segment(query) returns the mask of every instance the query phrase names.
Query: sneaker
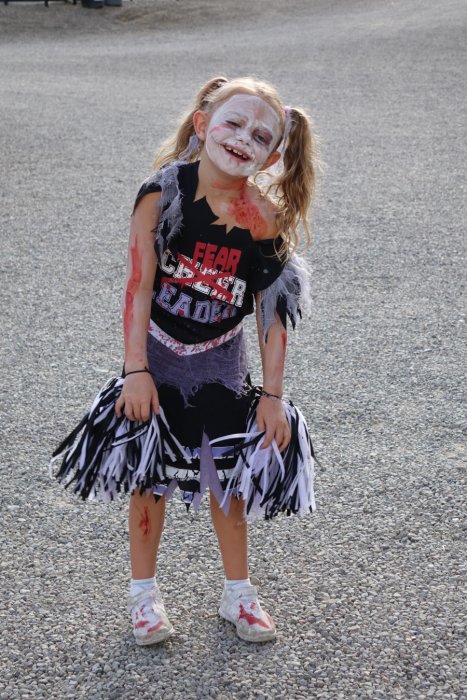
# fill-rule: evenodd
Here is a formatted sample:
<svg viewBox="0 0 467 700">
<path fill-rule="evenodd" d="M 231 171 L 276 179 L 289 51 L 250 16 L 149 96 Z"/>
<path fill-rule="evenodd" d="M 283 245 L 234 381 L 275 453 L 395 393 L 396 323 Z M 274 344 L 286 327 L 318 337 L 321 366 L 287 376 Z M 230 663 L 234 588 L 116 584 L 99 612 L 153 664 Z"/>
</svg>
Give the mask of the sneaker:
<svg viewBox="0 0 467 700">
<path fill-rule="evenodd" d="M 167 617 L 160 590 L 158 587 L 150 591 L 144 591 L 128 599 L 127 607 L 132 619 L 135 640 L 137 645 L 150 645 L 163 641 L 173 634 L 174 629 Z"/>
<path fill-rule="evenodd" d="M 276 627 L 269 613 L 263 611 L 257 596 L 257 586 L 245 584 L 231 591 L 224 589 L 219 609 L 219 615 L 235 625 L 238 636 L 245 641 L 258 642 L 273 640 L 276 636 Z"/>
</svg>

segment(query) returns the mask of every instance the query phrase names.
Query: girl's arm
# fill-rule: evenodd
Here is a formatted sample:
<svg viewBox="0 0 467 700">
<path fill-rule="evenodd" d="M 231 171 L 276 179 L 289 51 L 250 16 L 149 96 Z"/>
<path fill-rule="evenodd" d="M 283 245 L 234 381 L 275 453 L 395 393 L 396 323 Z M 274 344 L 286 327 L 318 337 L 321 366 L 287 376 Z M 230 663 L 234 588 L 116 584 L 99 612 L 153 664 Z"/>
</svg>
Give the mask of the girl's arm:
<svg viewBox="0 0 467 700">
<path fill-rule="evenodd" d="M 266 344 L 264 342 L 259 307 L 259 294 L 256 294 L 256 315 L 258 331 L 258 337 L 263 369 L 263 390 L 278 396 L 282 396 L 283 390 L 283 375 L 284 375 L 287 334 L 285 328 L 276 313 L 276 322 L 272 324 L 268 332 Z M 272 397 L 261 396 L 257 410 L 257 422 L 259 430 L 266 432 L 262 445 L 263 449 L 269 445 L 274 437 L 280 451 L 284 450 L 290 442 L 290 430 L 281 401 Z"/>
<path fill-rule="evenodd" d="M 125 352 L 125 373 L 147 368 L 147 335 L 150 318 L 152 294 L 157 263 L 157 258 L 154 246 L 154 229 L 157 225 L 159 216 L 158 203 L 160 199 L 160 193 L 149 193 L 141 199 L 132 215 L 129 242 L 126 284 L 123 313 L 124 344 Z M 124 406 L 124 414 L 131 420 L 148 420 L 151 407 L 157 414 L 159 407 L 157 391 L 150 373 L 129 374 L 125 379 L 121 395 L 116 404 L 116 413 L 120 416 Z"/>
</svg>

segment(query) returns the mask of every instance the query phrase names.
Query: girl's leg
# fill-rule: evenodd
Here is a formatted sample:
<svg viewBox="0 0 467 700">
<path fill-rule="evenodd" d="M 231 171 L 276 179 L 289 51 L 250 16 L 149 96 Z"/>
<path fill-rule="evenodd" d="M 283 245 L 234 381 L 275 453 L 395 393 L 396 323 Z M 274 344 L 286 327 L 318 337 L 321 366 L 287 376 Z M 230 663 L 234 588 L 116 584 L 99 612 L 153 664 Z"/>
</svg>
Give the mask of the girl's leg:
<svg viewBox="0 0 467 700">
<path fill-rule="evenodd" d="M 164 495 L 156 502 L 153 495 L 145 496 L 136 491 L 130 498 L 129 513 L 129 532 L 132 579 L 144 579 L 153 577 L 156 572 L 157 555 L 164 523 L 166 499 Z"/>
<path fill-rule="evenodd" d="M 229 512 L 226 517 L 213 495 L 210 491 L 211 513 L 212 521 L 216 532 L 222 557 L 226 579 L 242 580 L 248 578 L 248 535 L 247 524 L 243 519 L 244 502 L 233 497 L 231 499 Z"/>
<path fill-rule="evenodd" d="M 253 585 L 249 584 L 244 580 L 249 578 L 247 554 L 247 524 L 243 518 L 244 502 L 232 496 L 228 516 L 224 515 L 212 493 L 210 493 L 212 519 L 217 535 L 224 565 L 225 576 L 224 589 L 218 610 L 219 615 L 235 625 L 239 637 L 247 641 L 256 642 L 270 641 L 276 637 L 276 629 L 270 614 L 263 610 L 257 596 L 257 588 Z"/>
<path fill-rule="evenodd" d="M 148 496 L 135 492 L 130 498 L 129 521 L 130 547 L 132 574 L 132 583 L 128 600 L 128 609 L 131 615 L 135 640 L 138 645 L 149 645 L 162 642 L 173 633 L 173 627 L 167 617 L 161 594 L 159 589 L 153 578 L 156 572 L 157 554 L 164 523 L 165 507 L 165 495 L 156 502 L 152 493 Z M 140 579 L 153 579 L 145 582 L 141 584 Z"/>
</svg>

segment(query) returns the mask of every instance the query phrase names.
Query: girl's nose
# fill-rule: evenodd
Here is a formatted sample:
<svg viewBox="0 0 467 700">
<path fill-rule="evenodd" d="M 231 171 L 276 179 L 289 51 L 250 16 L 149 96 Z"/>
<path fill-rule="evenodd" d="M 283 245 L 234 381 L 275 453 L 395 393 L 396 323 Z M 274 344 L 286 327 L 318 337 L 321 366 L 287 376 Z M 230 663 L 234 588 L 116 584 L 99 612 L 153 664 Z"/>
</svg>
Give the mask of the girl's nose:
<svg viewBox="0 0 467 700">
<path fill-rule="evenodd" d="M 250 141 L 251 136 L 249 130 L 246 128 L 239 128 L 237 132 L 237 138 L 243 142 L 244 143 L 249 143 Z"/>
</svg>

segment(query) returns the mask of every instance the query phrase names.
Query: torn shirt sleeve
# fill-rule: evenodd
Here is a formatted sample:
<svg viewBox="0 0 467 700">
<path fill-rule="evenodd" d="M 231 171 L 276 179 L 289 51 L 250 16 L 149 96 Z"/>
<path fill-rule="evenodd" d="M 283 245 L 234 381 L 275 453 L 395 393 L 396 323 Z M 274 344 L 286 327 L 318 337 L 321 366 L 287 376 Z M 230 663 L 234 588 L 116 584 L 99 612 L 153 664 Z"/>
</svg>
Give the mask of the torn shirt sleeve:
<svg viewBox="0 0 467 700">
<path fill-rule="evenodd" d="M 182 193 L 180 189 L 179 176 L 180 161 L 174 161 L 151 174 L 142 184 L 137 194 L 133 209 L 133 213 L 142 196 L 152 192 L 162 192 L 159 204 L 160 210 L 159 224 L 154 231 L 156 235 L 156 251 L 160 257 L 167 248 L 174 250 L 181 231 L 183 221 L 182 214 Z"/>
<path fill-rule="evenodd" d="M 161 192 L 162 188 L 154 174 L 146 179 L 141 185 L 136 196 L 135 201 L 133 207 L 132 214 L 134 214 L 136 208 L 142 198 L 147 194 L 158 192 Z"/>
</svg>

